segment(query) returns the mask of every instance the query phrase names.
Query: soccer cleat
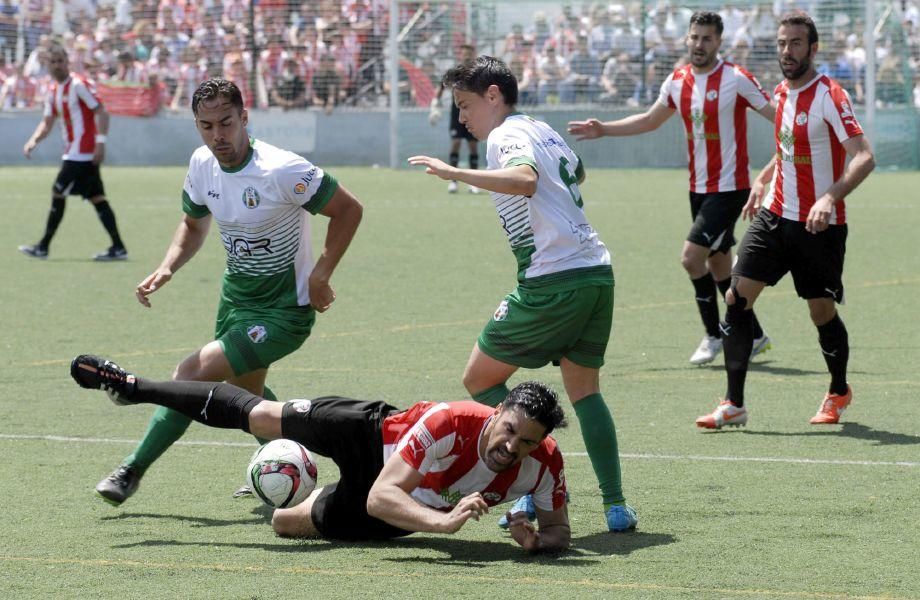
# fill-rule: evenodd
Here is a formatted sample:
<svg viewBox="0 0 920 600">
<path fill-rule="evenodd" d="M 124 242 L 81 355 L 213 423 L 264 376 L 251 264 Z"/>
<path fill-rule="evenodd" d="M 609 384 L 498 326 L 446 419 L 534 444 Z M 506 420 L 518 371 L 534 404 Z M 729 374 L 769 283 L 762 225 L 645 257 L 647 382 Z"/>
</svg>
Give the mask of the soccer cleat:
<svg viewBox="0 0 920 600">
<path fill-rule="evenodd" d="M 468 191 L 472 194 L 479 194 L 481 191 L 478 187 L 471 185 L 470 184 Z"/>
<path fill-rule="evenodd" d="M 448 193 L 453 194 L 453 193 L 457 193 L 458 189 L 458 185 L 456 181 L 450 181 L 447 188 Z"/>
<path fill-rule="evenodd" d="M 614 532 L 621 532 L 635 529 L 638 523 L 638 517 L 635 510 L 627 504 L 619 505 L 614 504 L 606 512 L 606 518 L 609 531 Z"/>
<path fill-rule="evenodd" d="M 35 245 L 22 245 L 18 247 L 18 250 L 24 254 L 31 257 L 44 260 L 48 257 L 48 249 L 37 244 Z"/>
<path fill-rule="evenodd" d="M 835 424 L 839 422 L 840 417 L 852 401 L 852 388 L 848 385 L 846 394 L 842 395 L 835 394 L 828 392 L 825 397 L 815 416 L 810 419 L 810 424 Z"/>
<path fill-rule="evenodd" d="M 512 514 L 515 514 L 523 512 L 527 514 L 528 520 L 533 521 L 536 519 L 536 513 L 532 495 L 528 494 L 518 499 L 508 512 Z M 498 526 L 503 529 L 507 529 L 509 526 L 509 520 L 507 519 L 507 515 L 503 515 L 498 522 Z"/>
<path fill-rule="evenodd" d="M 252 488 L 248 485 L 244 485 L 239 488 L 232 494 L 232 498 L 236 499 L 244 497 L 254 497 Z"/>
<path fill-rule="evenodd" d="M 118 467 L 108 476 L 97 484 L 95 488 L 96 493 L 105 501 L 114 506 L 119 506 L 132 495 L 134 494 L 138 487 L 142 475 L 137 468 L 132 466 L 123 464 Z"/>
<path fill-rule="evenodd" d="M 728 400 L 722 400 L 718 406 L 712 413 L 699 417 L 696 421 L 696 426 L 707 429 L 720 429 L 726 425 L 734 427 L 742 426 L 746 424 L 748 419 L 748 415 L 745 406 L 737 407 Z"/>
<path fill-rule="evenodd" d="M 689 360 L 690 363 L 696 365 L 703 365 L 712 362 L 721 351 L 723 344 L 721 338 L 717 338 L 709 336 L 704 336 L 698 347 Z"/>
<path fill-rule="evenodd" d="M 136 377 L 109 360 L 91 355 L 79 355 L 71 362 L 71 377 L 82 387 L 88 389 L 97 389 L 105 391 L 112 402 L 118 405 L 127 405 L 131 403 L 127 396 L 133 393 L 136 383 Z"/>
<path fill-rule="evenodd" d="M 750 359 L 753 359 L 757 355 L 767 352 L 772 346 L 770 338 L 764 333 L 762 336 L 753 340 L 752 349 Z"/>
<path fill-rule="evenodd" d="M 126 249 L 123 247 L 112 246 L 105 251 L 98 253 L 93 257 L 93 261 L 106 262 L 127 260 L 128 254 Z"/>
</svg>

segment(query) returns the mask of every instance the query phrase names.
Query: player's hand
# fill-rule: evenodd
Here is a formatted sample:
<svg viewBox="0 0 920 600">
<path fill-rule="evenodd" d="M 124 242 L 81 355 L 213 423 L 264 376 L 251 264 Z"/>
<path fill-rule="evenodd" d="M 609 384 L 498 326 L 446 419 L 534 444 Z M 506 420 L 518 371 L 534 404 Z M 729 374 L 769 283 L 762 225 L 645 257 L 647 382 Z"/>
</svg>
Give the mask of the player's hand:
<svg viewBox="0 0 920 600">
<path fill-rule="evenodd" d="M 444 528 L 443 533 L 455 533 L 471 518 L 478 521 L 482 515 L 489 512 L 489 507 L 479 492 L 475 492 L 463 498 L 462 498 L 453 510 L 445 515 Z"/>
<path fill-rule="evenodd" d="M 430 104 L 430 111 L 428 116 L 428 120 L 431 126 L 436 126 L 440 120 L 442 115 L 439 104 L 439 98 L 433 98 Z"/>
<path fill-rule="evenodd" d="M 101 165 L 105 158 L 105 146 L 104 142 L 97 142 L 95 146 L 92 162 L 95 165 Z"/>
<path fill-rule="evenodd" d="M 829 195 L 825 194 L 818 199 L 810 209 L 806 222 L 806 231 L 815 234 L 825 231 L 828 227 L 834 203 L 834 199 Z"/>
<path fill-rule="evenodd" d="M 37 146 L 37 143 L 33 139 L 29 139 L 26 143 L 23 148 L 23 154 L 27 159 L 31 159 L 31 154 Z"/>
<path fill-rule="evenodd" d="M 568 123 L 568 133 L 576 136 L 576 140 L 579 141 L 601 137 L 603 134 L 603 125 L 598 119 L 592 118 L 584 121 L 572 121 Z"/>
<path fill-rule="evenodd" d="M 322 313 L 329 309 L 336 297 L 335 293 L 328 280 L 317 275 L 317 271 L 315 269 L 311 274 L 308 283 L 310 302 L 311 306 L 318 312 Z"/>
<path fill-rule="evenodd" d="M 514 540 L 523 548 L 529 552 L 534 552 L 540 550 L 540 535 L 533 524 L 529 520 L 525 511 L 512 514 L 510 512 L 505 515 L 509 523 L 508 530 Z"/>
<path fill-rule="evenodd" d="M 766 190 L 765 184 L 756 179 L 753 184 L 747 201 L 742 210 L 742 220 L 753 220 L 762 205 Z"/>
<path fill-rule="evenodd" d="M 135 292 L 136 297 L 141 304 L 149 308 L 151 305 L 148 296 L 159 289 L 171 279 L 172 275 L 171 271 L 164 269 L 158 269 L 137 285 Z"/>
<path fill-rule="evenodd" d="M 456 169 L 445 163 L 439 159 L 421 155 L 408 158 L 409 164 L 419 166 L 425 166 L 427 174 L 435 175 L 444 180 L 456 180 Z"/>
</svg>

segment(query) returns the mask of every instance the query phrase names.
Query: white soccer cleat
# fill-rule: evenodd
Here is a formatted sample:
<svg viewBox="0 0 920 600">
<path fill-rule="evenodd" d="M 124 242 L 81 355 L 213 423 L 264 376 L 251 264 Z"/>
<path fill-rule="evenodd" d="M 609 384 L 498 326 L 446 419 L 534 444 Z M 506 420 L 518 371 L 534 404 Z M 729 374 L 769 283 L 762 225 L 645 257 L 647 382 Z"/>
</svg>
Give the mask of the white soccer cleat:
<svg viewBox="0 0 920 600">
<path fill-rule="evenodd" d="M 458 189 L 458 185 L 456 181 L 450 181 L 447 187 L 447 192 L 451 194 L 457 193 Z"/>
<path fill-rule="evenodd" d="M 696 425 L 701 428 L 710 429 L 721 429 L 724 425 L 735 427 L 746 425 L 748 419 L 748 415 L 745 406 L 737 407 L 728 400 L 722 400 L 716 409 L 711 413 L 700 417 L 696 419 Z"/>
<path fill-rule="evenodd" d="M 481 190 L 478 187 L 471 185 L 469 187 L 469 193 L 474 194 L 479 194 Z"/>
<path fill-rule="evenodd" d="M 708 336 L 704 336 L 696 350 L 690 358 L 689 362 L 694 365 L 703 365 L 712 362 L 722 350 L 723 343 L 721 339 Z"/>
<path fill-rule="evenodd" d="M 750 359 L 753 359 L 757 355 L 767 352 L 772 346 L 770 338 L 764 333 L 763 337 L 755 338 L 753 341 Z"/>
</svg>

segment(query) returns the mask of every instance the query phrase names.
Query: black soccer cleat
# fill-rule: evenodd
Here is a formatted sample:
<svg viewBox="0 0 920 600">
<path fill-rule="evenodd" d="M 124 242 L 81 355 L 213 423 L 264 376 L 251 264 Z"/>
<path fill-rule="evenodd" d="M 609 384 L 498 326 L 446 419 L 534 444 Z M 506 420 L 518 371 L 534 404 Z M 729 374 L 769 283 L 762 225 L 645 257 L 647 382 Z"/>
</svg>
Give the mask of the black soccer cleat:
<svg viewBox="0 0 920 600">
<path fill-rule="evenodd" d="M 48 258 L 48 249 L 38 244 L 33 245 L 22 245 L 18 247 L 19 251 L 28 256 L 39 259 L 44 260 Z"/>
<path fill-rule="evenodd" d="M 126 248 L 122 247 L 111 246 L 110 248 L 94 255 L 93 260 L 99 262 L 123 261 L 128 259 L 128 255 Z"/>
<path fill-rule="evenodd" d="M 71 362 L 71 376 L 82 387 L 88 389 L 97 389 L 105 391 L 112 402 L 118 405 L 127 405 L 132 403 L 128 398 L 135 391 L 136 380 L 135 376 L 127 372 L 112 361 L 93 355 L 79 355 Z"/>
<path fill-rule="evenodd" d="M 114 506 L 119 506 L 132 495 L 134 494 L 139 485 L 142 474 L 136 467 L 122 464 L 118 467 L 108 476 L 97 484 L 95 488 L 96 493 L 105 501 Z"/>
</svg>

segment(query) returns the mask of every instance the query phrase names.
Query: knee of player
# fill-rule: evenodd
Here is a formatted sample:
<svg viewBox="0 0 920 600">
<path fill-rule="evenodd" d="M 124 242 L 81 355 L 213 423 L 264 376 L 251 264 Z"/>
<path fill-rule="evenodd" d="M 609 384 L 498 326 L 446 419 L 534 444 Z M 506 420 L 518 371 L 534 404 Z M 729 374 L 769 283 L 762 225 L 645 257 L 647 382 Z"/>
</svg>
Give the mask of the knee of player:
<svg viewBox="0 0 920 600">
<path fill-rule="evenodd" d="M 273 529 L 276 534 L 283 537 L 295 537 L 296 533 L 295 520 L 289 510 L 278 509 L 273 512 L 271 523 Z"/>
</svg>

